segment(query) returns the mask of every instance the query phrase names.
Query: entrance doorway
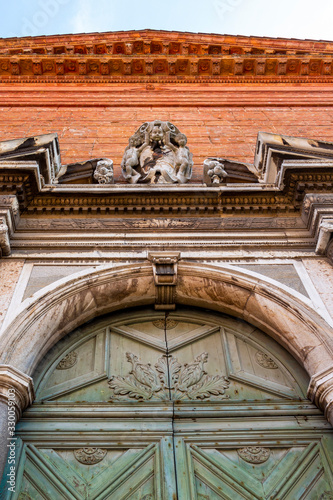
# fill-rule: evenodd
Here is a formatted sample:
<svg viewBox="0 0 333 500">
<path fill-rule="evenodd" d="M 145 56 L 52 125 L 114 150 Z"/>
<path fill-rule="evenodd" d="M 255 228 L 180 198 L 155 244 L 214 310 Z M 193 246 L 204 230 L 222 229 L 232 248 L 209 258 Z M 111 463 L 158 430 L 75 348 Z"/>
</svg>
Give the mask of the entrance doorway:
<svg viewBox="0 0 333 500">
<path fill-rule="evenodd" d="M 37 400 L 24 414 L 17 427 L 20 456 L 18 467 L 16 492 L 7 498 L 23 500 L 56 499 L 119 500 L 123 499 L 140 500 L 290 499 L 333 499 L 332 429 L 321 413 L 306 397 L 308 376 L 292 356 L 271 338 L 248 323 L 225 315 L 194 309 L 179 308 L 174 312 L 166 314 L 149 309 L 128 311 L 97 319 L 77 329 L 54 346 L 34 373 Z"/>
</svg>

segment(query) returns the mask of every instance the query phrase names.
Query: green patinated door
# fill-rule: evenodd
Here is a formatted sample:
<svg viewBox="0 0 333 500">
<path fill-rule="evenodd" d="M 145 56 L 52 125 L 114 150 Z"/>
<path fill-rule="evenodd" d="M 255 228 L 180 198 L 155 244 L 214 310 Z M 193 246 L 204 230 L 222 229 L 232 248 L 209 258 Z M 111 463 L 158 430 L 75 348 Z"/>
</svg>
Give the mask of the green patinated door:
<svg viewBox="0 0 333 500">
<path fill-rule="evenodd" d="M 185 309 L 166 315 L 150 310 L 129 312 L 98 320 L 78 329 L 55 346 L 35 373 L 37 392 L 36 402 L 26 411 L 17 428 L 20 457 L 18 467 L 16 492 L 6 497 L 15 499 L 128 499 L 137 500 L 276 499 L 296 499 L 327 500 L 333 498 L 332 453 L 332 429 L 317 408 L 306 399 L 307 375 L 283 348 L 257 329 L 241 321 L 211 313 Z"/>
</svg>

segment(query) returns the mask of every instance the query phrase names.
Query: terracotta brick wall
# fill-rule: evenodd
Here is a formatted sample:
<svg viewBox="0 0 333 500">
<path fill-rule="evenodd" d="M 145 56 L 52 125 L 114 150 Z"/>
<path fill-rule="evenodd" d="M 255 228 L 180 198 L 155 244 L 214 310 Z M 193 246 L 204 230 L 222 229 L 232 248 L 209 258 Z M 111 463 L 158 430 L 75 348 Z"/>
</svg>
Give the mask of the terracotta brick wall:
<svg viewBox="0 0 333 500">
<path fill-rule="evenodd" d="M 194 156 L 195 167 L 192 181 L 202 181 L 202 163 L 205 157 L 210 156 L 226 157 L 252 163 L 258 130 L 281 134 L 333 141 L 333 107 L 325 107 L 277 107 L 273 106 L 261 107 L 228 107 L 188 106 L 138 107 L 129 105 L 119 107 L 106 106 L 90 107 L 53 106 L 47 107 L 32 106 L 26 107 L 4 106 L 0 108 L 0 141 L 56 132 L 59 136 L 63 164 L 99 157 L 109 157 L 114 160 L 116 181 L 122 181 L 120 170 L 120 162 L 129 138 L 143 122 L 156 119 L 167 120 L 175 124 L 188 137 L 188 145 Z"/>
</svg>

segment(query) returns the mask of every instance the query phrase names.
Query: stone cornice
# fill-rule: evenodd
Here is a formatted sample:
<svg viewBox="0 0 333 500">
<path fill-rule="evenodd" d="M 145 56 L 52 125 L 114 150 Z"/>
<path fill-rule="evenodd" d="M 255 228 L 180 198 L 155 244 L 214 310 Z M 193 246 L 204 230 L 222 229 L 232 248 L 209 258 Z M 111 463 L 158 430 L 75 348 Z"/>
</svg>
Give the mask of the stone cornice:
<svg viewBox="0 0 333 500">
<path fill-rule="evenodd" d="M 42 212 L 45 214 L 78 215 L 87 210 L 90 214 L 97 213 L 103 216 L 133 216 L 153 215 L 191 216 L 206 215 L 210 216 L 243 214 L 248 215 L 295 215 L 299 213 L 306 192 L 329 192 L 333 186 L 333 144 L 331 143 L 259 132 L 254 163 L 248 167 L 254 179 L 250 182 L 229 181 L 213 187 L 194 183 L 183 184 L 129 185 L 122 179 L 114 178 L 115 184 L 91 184 L 91 179 L 86 179 L 84 184 L 66 184 L 66 166 L 61 166 L 58 140 L 56 134 L 52 134 L 2 142 L 0 144 L 0 186 L 6 193 L 17 196 L 21 210 L 31 214 Z M 221 163 L 229 160 L 221 158 Z M 81 162 L 76 168 L 82 168 Z"/>
<path fill-rule="evenodd" d="M 81 35 L 72 35 L 0 40 L 0 81 L 16 83 L 25 82 L 75 82 L 79 83 L 96 82 L 106 83 L 117 82 L 127 83 L 145 81 L 149 82 L 172 81 L 179 83 L 181 79 L 189 83 L 210 81 L 247 83 L 298 82 L 333 82 L 333 66 L 332 62 L 333 44 L 329 42 L 226 36 L 220 35 L 180 33 L 144 30 L 136 32 L 105 33 Z"/>
</svg>

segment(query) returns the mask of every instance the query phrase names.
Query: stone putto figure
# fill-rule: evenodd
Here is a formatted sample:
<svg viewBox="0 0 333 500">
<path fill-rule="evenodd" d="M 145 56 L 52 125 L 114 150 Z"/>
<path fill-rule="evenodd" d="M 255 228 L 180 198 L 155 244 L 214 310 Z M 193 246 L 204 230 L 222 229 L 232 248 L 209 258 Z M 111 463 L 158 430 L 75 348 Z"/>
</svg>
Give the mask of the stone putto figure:
<svg viewBox="0 0 333 500">
<path fill-rule="evenodd" d="M 112 184 L 113 182 L 113 161 L 109 159 L 102 159 L 97 162 L 95 171 L 93 176 L 97 180 L 99 184 Z"/>
<path fill-rule="evenodd" d="M 215 159 L 208 158 L 204 160 L 204 180 L 208 186 L 209 184 L 217 185 L 223 183 L 224 179 L 229 175 L 225 170 L 223 162 Z"/>
<path fill-rule="evenodd" d="M 144 123 L 129 140 L 129 144 L 126 148 L 123 157 L 121 165 L 123 174 L 128 183 L 186 183 L 191 178 L 193 162 L 191 154 L 186 144 L 188 139 L 172 123 L 155 120 L 156 121 Z"/>
</svg>

